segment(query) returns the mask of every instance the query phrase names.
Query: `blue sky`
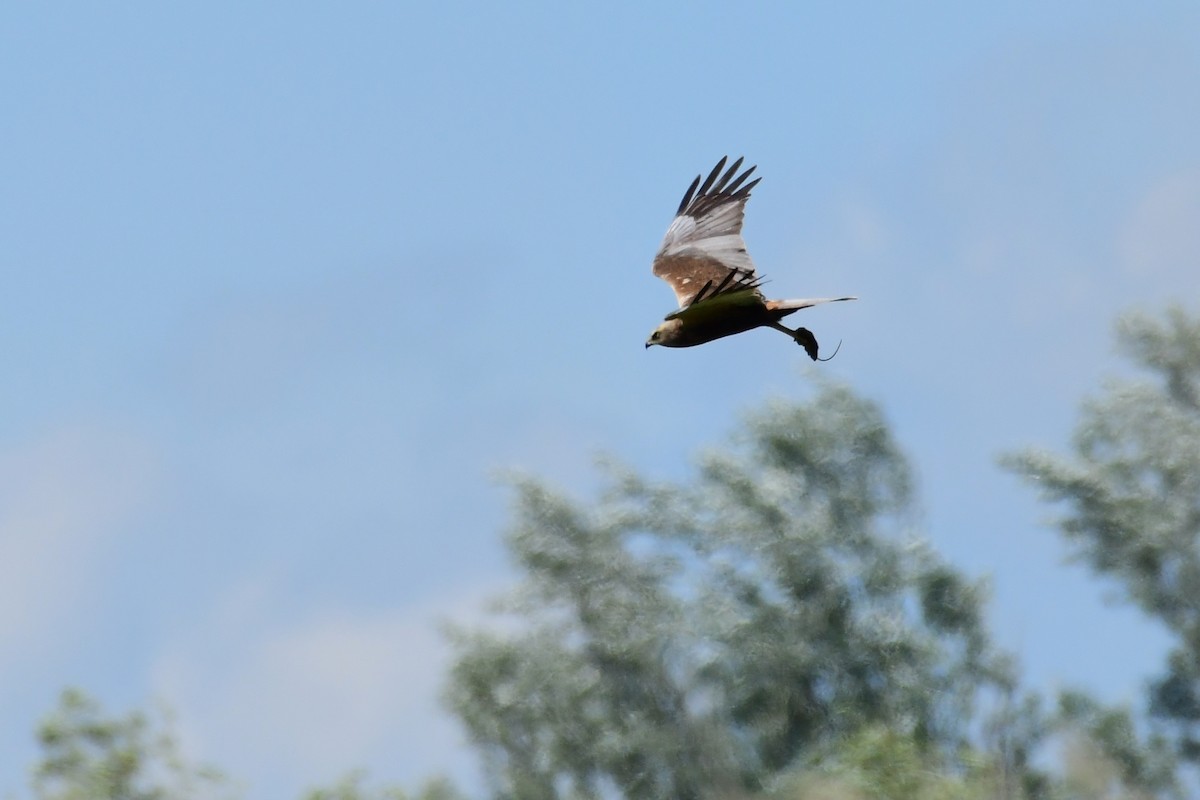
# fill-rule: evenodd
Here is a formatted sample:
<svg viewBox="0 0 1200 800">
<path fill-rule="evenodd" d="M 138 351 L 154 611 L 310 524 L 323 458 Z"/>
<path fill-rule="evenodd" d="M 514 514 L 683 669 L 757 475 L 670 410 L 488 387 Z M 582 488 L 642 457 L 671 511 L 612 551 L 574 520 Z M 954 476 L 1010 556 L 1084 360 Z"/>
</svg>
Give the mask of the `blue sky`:
<svg viewBox="0 0 1200 800">
<path fill-rule="evenodd" d="M 1133 699 L 1161 659 L 1166 637 L 1136 613 L 1104 604 L 1106 587 L 1068 566 L 1032 495 L 993 464 L 997 452 L 1027 444 L 1065 445 L 1080 398 L 1116 371 L 1110 325 L 1118 312 L 1200 297 L 1200 10 L 1193 3 L 817 4 L 663 3 L 586 7 L 555 4 L 10 4 L 0 11 L 0 370 L 0 793 L 23 786 L 33 727 L 64 685 L 80 685 L 115 711 L 163 699 L 175 708 L 188 752 L 226 767 L 255 796 L 290 796 L 360 765 L 382 780 L 414 781 L 437 769 L 474 782 L 474 759 L 434 700 L 446 662 L 438 619 L 480 620 L 484 601 L 513 580 L 500 544 L 507 504 L 494 472 L 519 466 L 586 498 L 594 486 L 593 456 L 607 450 L 654 476 L 685 478 L 696 450 L 722 441 L 745 411 L 772 397 L 808 398 L 816 370 L 879 401 L 919 471 L 925 531 L 960 568 L 993 579 L 992 621 L 1001 643 L 1019 653 L 1032 686 L 1084 685 L 1113 700 Z M 858 293 L 860 302 L 802 312 L 822 343 L 844 342 L 838 359 L 815 368 L 783 336 L 761 330 L 688 351 L 642 350 L 643 339 L 672 306 L 671 291 L 649 274 L 649 261 L 689 180 L 727 153 L 760 165 L 745 232 L 753 257 L 779 296 Z"/>
</svg>

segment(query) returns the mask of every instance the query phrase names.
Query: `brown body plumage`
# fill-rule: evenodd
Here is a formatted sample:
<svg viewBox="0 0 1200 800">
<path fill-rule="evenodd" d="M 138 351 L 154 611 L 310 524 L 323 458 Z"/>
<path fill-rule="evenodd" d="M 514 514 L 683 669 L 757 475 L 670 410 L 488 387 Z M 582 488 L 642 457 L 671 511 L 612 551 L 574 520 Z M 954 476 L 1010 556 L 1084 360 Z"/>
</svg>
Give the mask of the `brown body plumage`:
<svg viewBox="0 0 1200 800">
<path fill-rule="evenodd" d="M 856 299 L 851 297 L 786 300 L 767 300 L 760 291 L 760 281 L 741 235 L 745 206 L 758 179 L 745 183 L 754 166 L 735 176 L 742 163 L 741 157 L 722 174 L 727 159 L 723 157 L 701 185 L 698 175 L 685 194 L 654 261 L 652 272 L 672 285 L 680 308 L 668 315 L 646 342 L 646 346 L 689 347 L 759 327 L 770 327 L 785 333 L 804 348 L 811 358 L 818 360 L 818 346 L 814 336 L 806 328 L 790 329 L 779 323 L 784 316 L 820 303 Z"/>
</svg>

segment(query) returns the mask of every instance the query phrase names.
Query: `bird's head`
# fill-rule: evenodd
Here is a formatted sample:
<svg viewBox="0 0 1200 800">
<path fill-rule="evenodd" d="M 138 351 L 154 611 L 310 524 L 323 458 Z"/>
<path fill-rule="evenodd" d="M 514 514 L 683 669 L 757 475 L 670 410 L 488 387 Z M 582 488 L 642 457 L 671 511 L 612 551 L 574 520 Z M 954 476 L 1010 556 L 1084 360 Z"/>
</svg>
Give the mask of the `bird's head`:
<svg viewBox="0 0 1200 800">
<path fill-rule="evenodd" d="M 663 322 L 653 331 L 645 343 L 645 347 L 648 348 L 653 345 L 673 346 L 675 341 L 682 326 L 682 322 L 677 319 L 671 319 Z"/>
</svg>

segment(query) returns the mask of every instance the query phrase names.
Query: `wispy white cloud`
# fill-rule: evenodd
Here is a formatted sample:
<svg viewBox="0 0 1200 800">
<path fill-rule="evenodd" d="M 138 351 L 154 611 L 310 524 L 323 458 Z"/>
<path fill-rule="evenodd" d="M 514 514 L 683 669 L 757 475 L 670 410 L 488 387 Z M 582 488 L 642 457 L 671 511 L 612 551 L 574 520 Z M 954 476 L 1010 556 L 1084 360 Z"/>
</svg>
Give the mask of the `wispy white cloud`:
<svg viewBox="0 0 1200 800">
<path fill-rule="evenodd" d="M 439 630 L 440 620 L 478 616 L 485 593 L 472 590 L 441 601 L 401 608 L 362 610 L 329 607 L 299 618 L 280 620 L 274 579 L 267 577 L 235 587 L 216 603 L 201 625 L 170 642 L 151 670 L 155 692 L 178 711 L 185 745 L 200 758 L 217 764 L 253 787 L 285 785 L 292 792 L 332 780 L 351 768 L 366 768 L 380 780 L 415 783 L 437 772 L 470 775 L 472 759 L 457 725 L 439 705 L 439 693 L 449 665 L 449 649 Z"/>
<path fill-rule="evenodd" d="M 17 658 L 35 654 L 67 635 L 83 612 L 88 594 L 102 579 L 95 564 L 106 543 L 119 536 L 137 509 L 149 499 L 154 463 L 148 445 L 126 432 L 85 426 L 61 428 L 0 454 L 0 673 Z"/>
<path fill-rule="evenodd" d="M 1200 167 L 1194 166 L 1168 175 L 1151 186 L 1136 202 L 1119 236 L 1118 247 L 1123 268 L 1137 278 L 1173 281 L 1186 277 L 1195 278 L 1200 266 L 1200 197 Z"/>
</svg>

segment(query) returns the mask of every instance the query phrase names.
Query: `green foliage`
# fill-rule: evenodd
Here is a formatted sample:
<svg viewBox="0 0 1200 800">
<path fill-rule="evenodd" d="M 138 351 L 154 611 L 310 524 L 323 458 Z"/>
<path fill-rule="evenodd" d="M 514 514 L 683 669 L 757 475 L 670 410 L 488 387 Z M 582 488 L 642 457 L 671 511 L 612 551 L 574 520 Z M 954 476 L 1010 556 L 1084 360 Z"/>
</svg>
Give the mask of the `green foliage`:
<svg viewBox="0 0 1200 800">
<path fill-rule="evenodd" d="M 1054 733 L 1055 719 L 1043 707 L 1040 696 L 1032 693 L 1018 695 L 1015 686 L 1008 686 L 999 706 L 988 715 L 983 726 L 983 745 L 995 770 L 996 797 L 1011 800 L 1022 798 L 1039 800 L 1051 797 L 1050 788 L 1054 782 L 1053 776 L 1034 766 L 1035 756 Z"/>
<path fill-rule="evenodd" d="M 774 789 L 761 795 L 762 800 L 1143 800 L 1185 797 L 1176 779 L 1174 759 L 1165 742 L 1155 737 L 1141 742 L 1128 709 L 1104 707 L 1084 693 L 1063 692 L 1056 713 L 1046 713 L 1035 695 L 1010 700 L 988 721 L 990 745 L 984 751 L 965 745 L 952 766 L 937 758 L 911 736 L 880 726 L 869 726 L 845 740 L 817 750 L 806 758 L 807 765 L 780 779 Z M 1031 757 L 1050 744 L 1058 757 L 1049 773 L 1029 767 Z"/>
<path fill-rule="evenodd" d="M 1168 744 L 1161 736 L 1152 735 L 1145 742 L 1138 736 L 1133 717 L 1127 708 L 1106 708 L 1084 693 L 1068 691 L 1059 696 L 1059 727 L 1067 733 L 1069 748 L 1065 758 L 1066 774 L 1064 782 L 1067 797 L 1139 797 L 1182 796 L 1176 777 L 1176 762 Z"/>
<path fill-rule="evenodd" d="M 459 632 L 448 700 L 484 753 L 498 796 L 518 798 L 597 797 L 613 793 L 640 798 L 701 798 L 757 789 L 819 746 L 880 725 L 908 737 L 932 760 L 952 760 L 960 748 L 979 687 L 1004 676 L 990 652 L 981 622 L 982 591 L 906 535 L 911 522 L 911 474 L 877 407 L 843 388 L 825 385 L 806 405 L 776 404 L 750 418 L 730 451 L 704 456 L 696 480 L 686 485 L 658 484 L 613 468 L 609 489 L 594 507 L 580 506 L 531 479 L 517 480 L 514 519 L 507 542 L 526 580 L 508 607 L 519 622 L 508 634 Z"/>
<path fill-rule="evenodd" d="M 184 762 L 167 721 L 156 721 L 136 711 L 122 718 L 107 718 L 97 703 L 78 690 L 68 689 L 61 696 L 58 708 L 39 725 L 37 737 L 44 755 L 34 770 L 34 793 L 37 800 L 184 800 L 224 796 L 225 782 L 215 770 L 194 767 Z"/>
<path fill-rule="evenodd" d="M 1038 487 L 1045 499 L 1067 509 L 1056 523 L 1076 555 L 1096 573 L 1116 581 L 1130 601 L 1163 624 L 1177 638 L 1164 675 L 1152 687 L 1150 705 L 1153 715 L 1173 725 L 1180 755 L 1200 762 L 1200 320 L 1172 307 L 1161 320 L 1140 314 L 1127 316 L 1117 325 L 1120 348 L 1151 375 L 1151 381 L 1111 381 L 1100 396 L 1084 403 L 1069 458 L 1031 449 L 1005 458 L 1004 463 Z"/>
<path fill-rule="evenodd" d="M 820 760 L 819 764 L 780 781 L 780 786 L 764 796 L 770 800 L 991 800 L 1010 796 L 1003 793 L 1001 779 L 985 758 L 970 752 L 961 757 L 962 768 L 953 772 L 910 737 L 879 726 L 871 726 L 863 729 Z"/>
<path fill-rule="evenodd" d="M 811 403 L 772 405 L 749 418 L 728 449 L 705 454 L 693 479 L 683 484 L 658 483 L 610 466 L 606 491 L 591 505 L 571 501 L 534 479 L 518 479 L 508 545 L 524 579 L 506 604 L 510 625 L 482 631 L 453 631 L 457 651 L 446 699 L 481 749 L 495 796 L 523 800 L 610 797 L 737 800 L 909 800 L 1144 800 L 1185 796 L 1176 773 L 1178 755 L 1200 761 L 1200 322 L 1173 308 L 1163 320 L 1131 316 L 1119 326 L 1120 342 L 1154 380 L 1114 382 L 1083 408 L 1070 459 L 1030 450 L 1004 459 L 1065 511 L 1057 523 L 1079 559 L 1123 588 L 1125 595 L 1177 637 L 1165 675 L 1151 686 L 1150 709 L 1164 727 L 1144 728 L 1128 709 L 1106 707 L 1078 692 L 1065 692 L 1052 713 L 1033 695 L 1020 695 L 1013 667 L 991 649 L 982 622 L 983 591 L 912 538 L 912 476 L 877 407 L 841 387 L 822 385 Z M 166 720 L 137 713 L 110 719 L 83 693 L 68 690 L 37 732 L 44 753 L 34 772 L 37 800 L 182 800 L 224 795 L 228 787 L 216 773 L 184 762 Z M 336 784 L 309 792 L 304 800 L 462 800 L 450 783 L 434 780 L 415 793 L 367 785 L 362 773 L 351 773 Z M 1048 744 L 1059 744 L 1060 761 L 1052 767 L 1044 754 Z M 979 713 L 979 694 L 991 689 L 987 714 Z"/>
<path fill-rule="evenodd" d="M 354 771 L 349 773 L 331 787 L 312 790 L 304 795 L 304 800 L 464 800 L 464 796 L 458 793 L 449 781 L 442 779 L 432 779 L 414 794 L 406 792 L 399 788 L 389 786 L 370 788 L 365 785 L 365 774 L 361 771 Z"/>
<path fill-rule="evenodd" d="M 57 708 L 39 726 L 37 737 L 43 753 L 34 770 L 34 797 L 38 800 L 202 800 L 231 797 L 235 794 L 221 774 L 212 768 L 192 766 L 182 756 L 171 729 L 170 715 L 149 716 L 135 711 L 123 717 L 107 717 L 96 702 L 76 689 L 64 690 Z M 331 787 L 311 790 L 303 800 L 465 800 L 446 779 L 432 779 L 414 794 L 395 787 L 367 787 L 363 772 L 351 772 Z"/>
</svg>

